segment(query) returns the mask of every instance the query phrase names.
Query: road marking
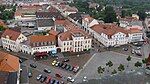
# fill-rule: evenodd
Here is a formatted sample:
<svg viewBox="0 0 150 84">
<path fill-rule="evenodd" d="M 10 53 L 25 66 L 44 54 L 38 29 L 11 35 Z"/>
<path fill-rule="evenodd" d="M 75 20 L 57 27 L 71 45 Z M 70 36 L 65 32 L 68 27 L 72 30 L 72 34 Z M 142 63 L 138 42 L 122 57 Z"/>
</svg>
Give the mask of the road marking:
<svg viewBox="0 0 150 84">
<path fill-rule="evenodd" d="M 83 67 L 74 77 L 74 80 L 81 72 L 87 65 L 87 63 L 88 65 L 90 61 L 95 57 L 96 53 L 87 61 L 87 62 Z"/>
</svg>

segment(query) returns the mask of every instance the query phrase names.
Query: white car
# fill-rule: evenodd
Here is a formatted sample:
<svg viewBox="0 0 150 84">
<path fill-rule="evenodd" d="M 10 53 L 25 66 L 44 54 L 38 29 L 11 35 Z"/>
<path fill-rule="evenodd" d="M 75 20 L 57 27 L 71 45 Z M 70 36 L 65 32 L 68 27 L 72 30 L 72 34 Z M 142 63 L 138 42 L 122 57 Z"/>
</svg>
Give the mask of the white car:
<svg viewBox="0 0 150 84">
<path fill-rule="evenodd" d="M 87 82 L 87 77 L 85 75 L 83 78 L 84 83 L 86 80 Z"/>
<path fill-rule="evenodd" d="M 137 50 L 140 50 L 141 48 L 142 47 L 137 47 Z"/>
<path fill-rule="evenodd" d="M 131 53 L 134 54 L 135 52 L 134 48 L 133 50 L 132 48 Z"/>
<path fill-rule="evenodd" d="M 20 72 L 22 72 L 22 68 L 20 68 Z"/>
<path fill-rule="evenodd" d="M 67 82 L 68 81 L 73 83 L 75 80 L 71 77 L 70 76 L 67 78 Z"/>
<path fill-rule="evenodd" d="M 41 79 L 43 75 L 41 74 L 40 74 L 35 78 L 38 80 L 40 80 Z"/>
</svg>

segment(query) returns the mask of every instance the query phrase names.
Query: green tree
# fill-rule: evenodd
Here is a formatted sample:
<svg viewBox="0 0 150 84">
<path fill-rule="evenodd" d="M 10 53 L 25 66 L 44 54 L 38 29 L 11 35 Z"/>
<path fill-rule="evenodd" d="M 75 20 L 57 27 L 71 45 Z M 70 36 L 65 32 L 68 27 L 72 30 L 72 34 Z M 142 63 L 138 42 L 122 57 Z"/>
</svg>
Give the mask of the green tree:
<svg viewBox="0 0 150 84">
<path fill-rule="evenodd" d="M 121 13 L 121 17 L 124 18 L 125 18 L 126 14 L 125 15 L 126 11 L 124 10 L 122 10 Z"/>
<path fill-rule="evenodd" d="M 118 71 L 122 71 L 126 69 L 125 68 L 123 64 L 120 64 L 118 68 Z"/>
<path fill-rule="evenodd" d="M 144 21 L 146 17 L 146 15 L 145 11 L 141 9 L 141 10 L 138 11 L 137 15 L 139 15 L 140 20 L 143 20 Z"/>
<path fill-rule="evenodd" d="M 0 31 L 4 31 L 6 28 L 4 26 L 0 25 Z"/>
<path fill-rule="evenodd" d="M 106 69 L 101 66 L 99 66 L 97 70 L 100 75 L 103 73 L 104 73 L 105 70 Z"/>
<path fill-rule="evenodd" d="M 131 56 L 129 56 L 125 59 L 129 62 L 128 63 L 127 67 L 129 67 L 129 63 L 131 60 Z"/>
<path fill-rule="evenodd" d="M 106 64 L 106 67 L 107 65 L 110 69 L 113 65 L 112 61 L 108 61 Z M 108 71 L 109 73 L 109 70 Z"/>
<path fill-rule="evenodd" d="M 104 22 L 106 23 L 110 23 L 117 22 L 117 17 L 115 12 L 113 8 L 114 7 L 109 6 L 107 8 L 106 6 L 105 13 Z"/>
<path fill-rule="evenodd" d="M 118 72 L 114 69 L 112 72 L 112 74 L 116 74 Z"/>
<path fill-rule="evenodd" d="M 136 67 L 142 67 L 142 63 L 138 61 L 133 65 Z"/>
<path fill-rule="evenodd" d="M 14 11 L 2 11 L 4 12 L 0 13 L 0 19 L 4 20 L 8 20 L 13 19 L 14 15 Z"/>
<path fill-rule="evenodd" d="M 142 62 L 145 66 L 146 65 L 148 61 L 146 57 L 145 59 L 142 60 Z"/>
</svg>

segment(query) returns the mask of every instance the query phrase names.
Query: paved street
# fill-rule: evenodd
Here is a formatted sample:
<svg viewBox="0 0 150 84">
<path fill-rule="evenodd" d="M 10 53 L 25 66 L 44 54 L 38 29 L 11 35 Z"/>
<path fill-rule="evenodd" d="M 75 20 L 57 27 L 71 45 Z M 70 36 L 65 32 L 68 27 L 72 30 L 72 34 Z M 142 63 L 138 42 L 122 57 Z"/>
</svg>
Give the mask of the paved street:
<svg viewBox="0 0 150 84">
<path fill-rule="evenodd" d="M 23 65 L 21 65 L 22 72 L 20 74 L 20 84 L 29 84 L 28 81 L 29 83 L 28 78 L 28 67 L 27 67 Z"/>
<path fill-rule="evenodd" d="M 127 56 L 127 55 L 122 54 L 110 51 L 107 52 L 97 53 L 96 53 L 92 59 L 91 59 L 89 63 L 86 64 L 85 68 L 82 69 L 81 72 L 78 73 L 75 77 L 76 77 L 75 81 L 77 82 L 75 83 L 81 82 L 84 76 L 87 76 L 88 79 L 95 79 L 99 78 L 99 74 L 97 72 L 97 68 L 98 66 L 102 66 L 105 67 L 106 70 L 108 70 L 107 66 L 106 68 L 106 62 L 110 61 L 109 60 L 113 62 L 114 65 L 113 66 L 111 69 L 111 70 L 116 69 L 117 69 L 117 68 L 120 63 L 125 65 L 126 67 L 128 63 L 126 60 Z M 131 69 L 135 68 L 134 65 L 135 62 L 137 61 L 141 61 L 141 58 L 133 57 L 132 58 L 132 59 L 130 63 L 129 64 L 130 67 L 127 69 Z M 109 74 L 111 73 L 106 71 L 103 75 L 102 73 L 102 76 L 111 75 Z"/>
<path fill-rule="evenodd" d="M 147 58 L 150 52 L 150 44 L 146 44 L 145 46 L 144 44 L 142 51 L 143 49 L 144 55 L 144 57 Z"/>
</svg>

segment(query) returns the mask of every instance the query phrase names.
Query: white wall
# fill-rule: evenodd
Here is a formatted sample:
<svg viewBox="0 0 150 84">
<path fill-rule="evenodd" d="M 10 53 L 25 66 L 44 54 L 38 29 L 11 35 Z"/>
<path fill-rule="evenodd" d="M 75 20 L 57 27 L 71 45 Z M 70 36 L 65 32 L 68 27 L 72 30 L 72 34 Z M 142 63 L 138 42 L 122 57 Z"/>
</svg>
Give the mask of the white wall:
<svg viewBox="0 0 150 84">
<path fill-rule="evenodd" d="M 36 47 L 32 47 L 31 52 L 32 50 L 31 54 L 34 54 L 36 52 L 48 52 L 54 50 L 56 51 L 56 45 L 52 45 L 50 46 L 46 46 Z"/>
<path fill-rule="evenodd" d="M 131 33 L 133 34 L 129 34 L 129 42 L 131 42 L 142 41 L 143 39 L 142 40 L 143 33 Z"/>
<path fill-rule="evenodd" d="M 27 54 L 31 54 L 32 52 L 31 47 L 28 45 L 26 45 L 22 43 L 20 45 L 20 51 Z"/>
<path fill-rule="evenodd" d="M 87 50 L 91 48 L 92 40 L 91 38 L 77 37 L 73 37 L 72 35 L 73 40 L 71 40 L 61 41 L 58 37 L 58 44 L 61 48 L 62 50 L 60 51 L 65 52 L 70 52 L 68 51 L 78 52 L 83 51 L 85 48 Z"/>
<path fill-rule="evenodd" d="M 53 26 L 49 26 L 47 27 L 38 27 L 38 30 L 44 31 L 45 30 L 51 30 Z"/>
<path fill-rule="evenodd" d="M 128 43 L 128 39 L 127 35 L 121 32 L 119 32 L 111 36 L 111 38 L 107 38 L 109 37 L 104 33 L 102 33 L 100 34 L 94 31 L 93 30 L 94 35 L 94 39 L 95 38 L 100 42 L 106 47 L 118 45 L 123 45 Z"/>
</svg>

